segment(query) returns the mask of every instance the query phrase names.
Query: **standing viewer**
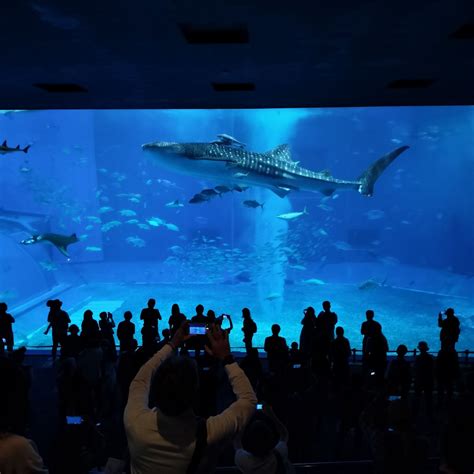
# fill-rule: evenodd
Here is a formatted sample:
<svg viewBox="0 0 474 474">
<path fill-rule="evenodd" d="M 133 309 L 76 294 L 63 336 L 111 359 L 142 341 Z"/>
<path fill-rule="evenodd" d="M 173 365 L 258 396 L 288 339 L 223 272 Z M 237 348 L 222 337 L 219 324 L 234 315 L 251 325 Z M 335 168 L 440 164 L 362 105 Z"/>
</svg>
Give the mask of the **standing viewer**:
<svg viewBox="0 0 474 474">
<path fill-rule="evenodd" d="M 334 339 L 334 333 L 335 327 L 338 321 L 337 313 L 331 311 L 331 303 L 328 301 L 324 301 L 322 304 L 323 310 L 319 314 L 317 320 L 317 328 L 319 336 L 319 341 L 321 353 L 327 356 L 329 353 L 331 344 Z"/>
<path fill-rule="evenodd" d="M 44 334 L 46 335 L 49 331 L 49 329 L 52 329 L 52 343 L 53 341 L 52 354 L 53 360 L 55 360 L 57 352 L 58 345 L 60 345 L 67 335 L 68 330 L 68 326 L 71 321 L 67 312 L 62 309 L 62 301 L 58 299 L 54 300 L 48 300 L 47 305 L 50 309 L 48 316 L 48 326 Z"/>
<path fill-rule="evenodd" d="M 449 308 L 443 313 L 446 315 L 446 319 L 443 320 L 443 316 L 441 312 L 438 315 L 438 325 L 441 329 L 440 333 L 441 349 L 455 349 L 455 345 L 458 340 L 460 333 L 460 324 L 459 320 L 455 315 L 454 308 Z"/>
<path fill-rule="evenodd" d="M 145 340 L 154 342 L 159 339 L 158 324 L 158 320 L 162 319 L 161 315 L 158 309 L 155 308 L 156 302 L 154 298 L 150 298 L 147 304 L 147 308 L 142 309 L 141 313 L 140 318 L 144 323 L 142 330 L 142 334 L 144 341 L 145 346 Z"/>
<path fill-rule="evenodd" d="M 252 343 L 253 337 L 257 330 L 257 326 L 253 319 L 252 319 L 250 310 L 247 308 L 243 308 L 242 311 L 243 324 L 242 331 L 244 333 L 244 337 L 243 341 L 245 345 L 246 353 L 249 354 L 253 346 Z"/>
<path fill-rule="evenodd" d="M 10 352 L 13 350 L 14 342 L 14 336 L 13 332 L 12 325 L 15 321 L 12 315 L 7 312 L 8 307 L 6 303 L 2 302 L 0 304 L 0 352 L 3 352 L 4 348 L 3 340 L 5 340 L 6 350 Z"/>
<path fill-rule="evenodd" d="M 133 344 L 134 337 L 135 331 L 135 325 L 131 322 L 132 316 L 131 311 L 124 311 L 124 320 L 119 323 L 117 329 L 117 338 L 119 339 L 120 347 L 121 352 L 130 350 Z"/>
</svg>

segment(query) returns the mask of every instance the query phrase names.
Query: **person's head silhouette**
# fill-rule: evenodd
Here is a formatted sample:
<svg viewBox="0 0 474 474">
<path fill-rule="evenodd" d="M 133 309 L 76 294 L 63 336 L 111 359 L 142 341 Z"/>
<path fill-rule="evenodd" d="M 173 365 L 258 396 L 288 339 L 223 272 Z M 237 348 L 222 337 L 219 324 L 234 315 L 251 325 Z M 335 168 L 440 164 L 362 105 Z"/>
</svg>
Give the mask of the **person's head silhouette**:
<svg viewBox="0 0 474 474">
<path fill-rule="evenodd" d="M 278 336 L 280 332 L 281 328 L 278 324 L 273 324 L 271 327 L 272 335 L 274 336 Z"/>
<path fill-rule="evenodd" d="M 79 327 L 75 324 L 71 324 L 68 329 L 68 331 L 72 334 L 70 335 L 77 336 L 79 333 Z"/>
<path fill-rule="evenodd" d="M 449 318 L 450 318 L 454 316 L 455 312 L 453 308 L 447 308 L 445 312 L 445 313 L 448 319 Z"/>
<path fill-rule="evenodd" d="M 207 317 L 209 321 L 209 323 L 215 322 L 216 321 L 216 317 L 215 312 L 211 309 L 210 308 L 207 312 Z"/>
<path fill-rule="evenodd" d="M 296 342 L 292 342 L 291 345 L 291 349 L 294 351 L 298 350 L 298 343 Z"/>
<path fill-rule="evenodd" d="M 103 321 L 105 321 L 107 318 L 107 312 L 102 312 L 99 314 L 99 318 Z"/>
<path fill-rule="evenodd" d="M 339 326 L 337 326 L 335 331 L 336 335 L 336 336 L 340 338 L 344 336 L 344 331 L 343 327 Z"/>
<path fill-rule="evenodd" d="M 255 416 L 250 422 L 245 429 L 242 438 L 242 447 L 251 454 L 259 458 L 263 458 L 269 454 L 278 442 L 278 435 L 273 423 L 265 416 L 259 415 L 261 416 Z"/>
<path fill-rule="evenodd" d="M 84 313 L 83 317 L 84 315 L 84 320 L 92 320 L 93 316 L 93 312 L 89 309 L 87 309 L 87 311 L 86 309 Z"/>
<path fill-rule="evenodd" d="M 196 314 L 200 316 L 203 315 L 204 309 L 203 305 L 199 304 L 196 307 Z"/>
<path fill-rule="evenodd" d="M 130 312 L 129 310 L 124 312 L 124 318 L 126 321 L 130 321 L 132 319 L 132 315 L 131 310 Z"/>
<path fill-rule="evenodd" d="M 417 346 L 418 350 L 422 353 L 427 353 L 429 351 L 429 347 L 426 341 L 420 341 Z"/>
<path fill-rule="evenodd" d="M 168 329 L 163 329 L 162 331 L 162 335 L 165 340 L 171 339 L 170 338 L 170 330 Z"/>
<path fill-rule="evenodd" d="M 0 313 L 5 313 L 7 311 L 8 307 L 6 303 L 4 302 L 0 302 Z"/>
<path fill-rule="evenodd" d="M 154 308 L 156 303 L 155 299 L 151 298 L 149 299 L 147 304 L 148 308 L 152 309 Z"/>
<path fill-rule="evenodd" d="M 398 346 L 396 351 L 399 358 L 402 358 L 407 354 L 408 350 L 406 345 L 402 344 Z"/>
<path fill-rule="evenodd" d="M 331 304 L 330 301 L 324 301 L 322 304 L 322 306 L 325 312 L 329 312 L 331 308 Z"/>
<path fill-rule="evenodd" d="M 175 304 L 172 305 L 171 312 L 172 315 L 176 316 L 180 314 L 180 309 L 179 305 L 175 303 Z"/>
<path fill-rule="evenodd" d="M 366 311 L 366 318 L 369 322 L 370 321 L 374 319 L 374 311 L 369 309 L 369 310 Z"/>
<path fill-rule="evenodd" d="M 167 359 L 160 365 L 156 372 L 153 382 L 154 392 L 156 396 L 155 400 L 157 408 L 166 416 L 178 416 L 192 409 L 198 392 L 199 382 L 197 367 L 195 361 L 189 358 L 175 356 Z"/>
<path fill-rule="evenodd" d="M 245 319 L 249 319 L 251 316 L 250 310 L 247 308 L 243 308 L 242 311 L 242 317 Z"/>
<path fill-rule="evenodd" d="M 315 310 L 311 305 L 304 310 L 304 314 L 309 317 L 315 316 Z M 330 308 L 330 305 L 329 306 Z"/>
</svg>

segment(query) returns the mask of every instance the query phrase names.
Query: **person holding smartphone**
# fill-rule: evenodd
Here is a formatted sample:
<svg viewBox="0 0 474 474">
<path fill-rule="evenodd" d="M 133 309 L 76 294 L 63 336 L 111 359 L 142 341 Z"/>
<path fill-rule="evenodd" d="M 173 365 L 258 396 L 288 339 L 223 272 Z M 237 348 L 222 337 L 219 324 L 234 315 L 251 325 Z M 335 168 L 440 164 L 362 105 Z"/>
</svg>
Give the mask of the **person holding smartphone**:
<svg viewBox="0 0 474 474">
<path fill-rule="evenodd" d="M 124 415 L 124 423 L 131 459 L 132 472 L 139 472 L 143 474 L 173 474 L 179 472 L 195 472 L 199 466 L 202 472 L 213 472 L 211 457 L 216 453 L 219 442 L 233 437 L 244 428 L 254 413 L 257 400 L 249 380 L 231 356 L 228 334 L 217 325 L 210 325 L 207 331 L 207 344 L 205 348 L 207 354 L 221 362 L 227 375 L 236 399 L 232 404 L 219 414 L 205 419 L 197 419 L 193 410 L 198 395 L 199 379 L 196 362 L 188 357 L 177 356 L 176 352 L 181 345 L 195 337 L 189 334 L 189 324 L 186 320 L 177 330 L 168 344 L 155 354 L 140 370 L 130 385 L 129 396 Z M 152 402 L 154 407 L 150 409 L 149 402 L 151 386 L 155 388 Z"/>
<path fill-rule="evenodd" d="M 459 339 L 460 331 L 460 324 L 459 320 L 455 315 L 454 308 L 448 308 L 444 311 L 444 315 L 446 315 L 446 319 L 443 319 L 443 313 L 439 311 L 438 318 L 438 325 L 441 329 L 440 333 L 441 349 L 455 349 L 455 345 Z"/>
</svg>

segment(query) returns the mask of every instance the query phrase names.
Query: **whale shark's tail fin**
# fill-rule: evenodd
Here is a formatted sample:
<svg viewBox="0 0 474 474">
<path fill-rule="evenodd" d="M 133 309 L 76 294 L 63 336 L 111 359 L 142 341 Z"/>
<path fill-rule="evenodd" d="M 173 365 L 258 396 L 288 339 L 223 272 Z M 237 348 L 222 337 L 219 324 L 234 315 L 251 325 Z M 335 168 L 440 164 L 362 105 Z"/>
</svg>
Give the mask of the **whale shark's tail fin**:
<svg viewBox="0 0 474 474">
<path fill-rule="evenodd" d="M 391 163 L 402 153 L 410 147 L 404 146 L 399 148 L 398 148 L 387 154 L 382 157 L 370 165 L 364 173 L 358 178 L 359 186 L 359 191 L 362 195 L 369 196 L 373 196 L 374 187 L 375 183 L 380 176 Z"/>
</svg>

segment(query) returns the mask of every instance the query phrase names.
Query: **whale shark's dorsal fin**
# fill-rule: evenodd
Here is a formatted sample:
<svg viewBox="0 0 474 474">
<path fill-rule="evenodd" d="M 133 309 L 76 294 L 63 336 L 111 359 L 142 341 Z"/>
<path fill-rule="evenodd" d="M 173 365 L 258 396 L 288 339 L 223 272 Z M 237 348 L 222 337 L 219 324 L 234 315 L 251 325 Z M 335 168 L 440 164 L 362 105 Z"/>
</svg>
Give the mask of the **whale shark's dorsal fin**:
<svg viewBox="0 0 474 474">
<path fill-rule="evenodd" d="M 5 139 L 1 146 L 3 147 L 7 147 L 7 142 Z"/>
<path fill-rule="evenodd" d="M 271 150 L 265 153 L 264 154 L 273 158 L 278 159 L 283 161 L 292 162 L 290 149 L 288 144 L 282 144 Z"/>
</svg>

